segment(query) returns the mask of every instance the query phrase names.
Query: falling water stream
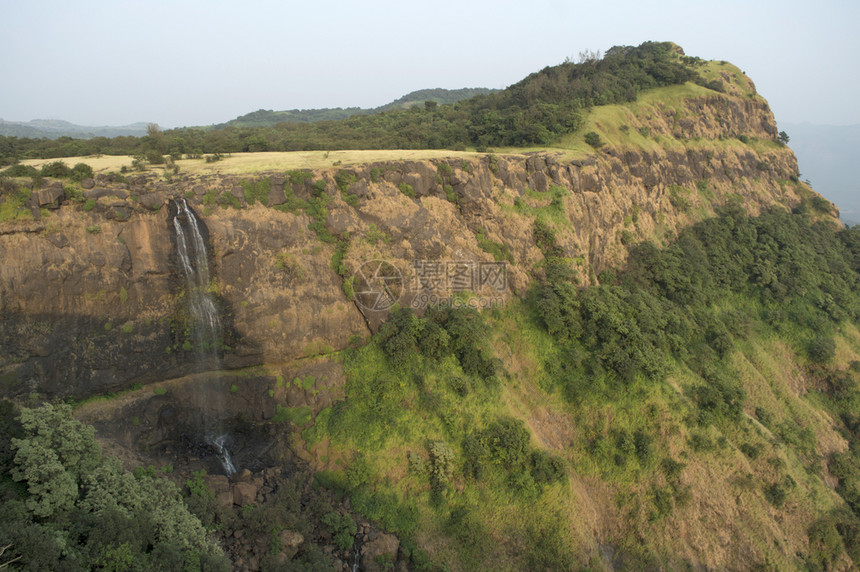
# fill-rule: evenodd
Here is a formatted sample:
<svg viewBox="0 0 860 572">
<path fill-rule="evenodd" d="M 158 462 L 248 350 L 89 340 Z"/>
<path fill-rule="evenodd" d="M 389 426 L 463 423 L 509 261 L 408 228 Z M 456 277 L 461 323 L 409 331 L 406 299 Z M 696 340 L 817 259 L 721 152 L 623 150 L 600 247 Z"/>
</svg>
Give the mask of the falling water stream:
<svg viewBox="0 0 860 572">
<path fill-rule="evenodd" d="M 221 329 L 221 323 L 211 291 L 208 255 L 197 217 L 184 199 L 172 199 L 178 211 L 173 219 L 176 241 L 177 257 L 186 281 L 186 294 L 189 317 L 190 336 L 199 362 L 210 363 L 217 360 L 217 354 Z M 204 403 L 201 407 L 204 411 L 205 440 L 214 450 L 225 472 L 230 477 L 236 470 L 227 447 L 227 434 L 222 432 L 217 421 L 212 420 L 209 411 L 214 404 Z"/>
</svg>

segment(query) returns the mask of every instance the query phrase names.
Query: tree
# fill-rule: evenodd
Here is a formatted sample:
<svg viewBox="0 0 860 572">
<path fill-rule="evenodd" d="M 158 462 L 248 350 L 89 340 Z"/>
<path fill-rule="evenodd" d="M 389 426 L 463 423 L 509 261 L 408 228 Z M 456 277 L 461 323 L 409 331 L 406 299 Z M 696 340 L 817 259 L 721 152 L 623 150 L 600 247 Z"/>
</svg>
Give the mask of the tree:
<svg viewBox="0 0 860 572">
<path fill-rule="evenodd" d="M 84 425 L 72 417 L 71 406 L 67 404 L 46 404 L 39 408 L 22 410 L 20 419 L 25 435 L 22 439 L 12 439 L 12 447 L 17 450 L 12 476 L 17 481 L 26 481 L 30 495 L 26 506 L 38 516 L 47 518 L 59 511 L 71 509 L 78 495 L 78 483 L 82 477 L 96 468 L 101 463 L 101 451 L 95 440 L 93 427 Z"/>
<path fill-rule="evenodd" d="M 11 445 L 16 452 L 11 473 L 14 480 L 26 482 L 27 492 L 12 490 L 15 494 L 4 499 L 4 509 L 0 513 L 0 548 L 0 555 L 11 547 L 9 557 L 21 561 L 26 569 L 111 569 L 134 570 L 195 568 L 226 570 L 229 566 L 218 546 L 209 539 L 203 526 L 182 501 L 179 488 L 173 482 L 143 472 L 134 475 L 124 470 L 116 457 L 103 458 L 93 428 L 76 420 L 68 404 L 45 404 L 38 408 L 22 410 L 19 419 L 20 431 L 10 431 L 4 426 L 2 436 L 12 434 Z M 5 404 L 0 413 L 10 413 Z"/>
<path fill-rule="evenodd" d="M 147 135 L 154 138 L 161 135 L 162 131 L 160 127 L 157 123 L 147 123 L 146 127 Z"/>
<path fill-rule="evenodd" d="M 591 131 L 591 132 L 586 133 L 584 137 L 584 141 L 589 145 L 596 149 L 600 147 L 604 144 L 602 140 L 599 135 L 595 132 Z"/>
<path fill-rule="evenodd" d="M 788 144 L 790 139 L 788 134 L 784 131 L 780 131 L 778 135 L 778 139 L 780 143 L 786 145 Z"/>
</svg>

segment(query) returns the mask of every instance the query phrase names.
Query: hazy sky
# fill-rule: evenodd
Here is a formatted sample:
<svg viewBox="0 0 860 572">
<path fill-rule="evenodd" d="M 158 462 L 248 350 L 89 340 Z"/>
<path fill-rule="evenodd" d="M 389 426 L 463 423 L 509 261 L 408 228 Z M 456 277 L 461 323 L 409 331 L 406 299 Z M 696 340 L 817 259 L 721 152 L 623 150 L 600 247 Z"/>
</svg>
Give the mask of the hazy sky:
<svg viewBox="0 0 860 572">
<path fill-rule="evenodd" d="M 838 124 L 860 124 L 860 1 L 846 0 L 795 1 L 718 0 L 713 2 L 591 0 L 583 3 L 560 0 L 504 1 L 400 1 L 179 0 L 0 0 L 0 118 L 8 120 L 61 119 L 85 125 L 121 125 L 141 121 L 156 122 L 165 127 L 219 123 L 254 110 L 383 105 L 417 88 L 505 87 L 544 67 L 560 63 L 586 49 L 603 51 L 614 45 L 637 45 L 644 41 L 675 41 L 690 55 L 733 62 L 747 73 L 770 103 L 778 122 Z"/>
</svg>

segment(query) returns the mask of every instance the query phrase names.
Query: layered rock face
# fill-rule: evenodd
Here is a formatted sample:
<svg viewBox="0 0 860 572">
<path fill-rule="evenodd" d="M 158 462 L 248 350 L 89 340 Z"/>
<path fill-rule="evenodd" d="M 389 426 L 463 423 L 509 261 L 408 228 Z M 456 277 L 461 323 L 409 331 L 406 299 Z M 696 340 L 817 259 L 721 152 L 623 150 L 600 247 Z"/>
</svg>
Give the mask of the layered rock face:
<svg viewBox="0 0 860 572">
<path fill-rule="evenodd" d="M 186 345 L 182 310 L 183 290 L 176 263 L 170 198 L 185 198 L 207 229 L 213 292 L 225 321 L 222 366 L 232 368 L 265 363 L 277 364 L 340 349 L 377 328 L 393 302 L 420 310 L 430 302 L 499 303 L 523 293 L 540 272 L 533 228 L 536 217 L 548 223 L 579 270 L 580 283 L 594 282 L 601 272 L 623 262 L 628 244 L 645 239 L 663 241 L 725 203 L 736 202 L 752 214 L 774 205 L 794 206 L 811 190 L 796 182 L 797 166 L 792 152 L 771 142 L 776 127 L 765 103 L 718 97 L 687 101 L 690 114 L 680 119 L 673 110 L 646 118 L 656 145 L 648 148 L 602 149 L 582 160 L 565 159 L 561 154 L 475 155 L 469 159 L 386 162 L 307 172 L 300 178 L 276 171 L 246 176 L 187 176 L 169 184 L 144 175 L 119 183 L 101 175 L 85 193 L 86 205 L 66 199 L 36 222 L 0 224 L 0 395 L 19 398 L 35 392 L 42 397 L 85 396 L 192 373 L 196 358 Z M 253 201 L 241 185 L 267 180 L 268 195 Z M 741 132 L 766 140 L 747 145 L 718 134 Z M 53 202 L 56 193 L 40 193 Z"/>
</svg>

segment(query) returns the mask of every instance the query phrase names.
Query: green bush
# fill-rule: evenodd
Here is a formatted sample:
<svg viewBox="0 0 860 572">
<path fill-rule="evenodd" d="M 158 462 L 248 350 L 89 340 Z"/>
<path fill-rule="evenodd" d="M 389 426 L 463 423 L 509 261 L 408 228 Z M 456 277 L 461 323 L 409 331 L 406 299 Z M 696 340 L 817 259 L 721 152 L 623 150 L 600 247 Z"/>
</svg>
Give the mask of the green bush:
<svg viewBox="0 0 860 572">
<path fill-rule="evenodd" d="M 415 198 L 416 195 L 412 186 L 405 183 L 401 183 L 398 188 L 405 195 L 410 198 Z"/>
<path fill-rule="evenodd" d="M 40 171 L 29 165 L 16 164 L 9 167 L 3 171 L 3 175 L 9 177 L 35 177 L 40 175 Z"/>
<path fill-rule="evenodd" d="M 154 150 L 150 150 L 145 152 L 145 158 L 150 164 L 157 165 L 161 165 L 165 163 L 165 159 L 161 152 Z"/>
<path fill-rule="evenodd" d="M 312 185 L 312 194 L 316 197 L 322 197 L 326 192 L 327 182 L 323 179 L 315 181 Z"/>
<path fill-rule="evenodd" d="M 71 179 L 74 181 L 79 182 L 84 179 L 88 178 L 92 178 L 94 174 L 92 167 L 87 164 L 83 163 L 78 163 L 74 165 L 71 171 Z"/>
<path fill-rule="evenodd" d="M 43 165 L 40 173 L 42 177 L 65 178 L 69 177 L 72 173 L 72 171 L 63 161 L 55 161 Z"/>
<path fill-rule="evenodd" d="M 815 363 L 826 363 L 830 361 L 835 357 L 836 349 L 835 341 L 829 337 L 817 337 L 808 344 L 807 353 L 810 360 Z"/>
<path fill-rule="evenodd" d="M 258 201 L 266 207 L 269 203 L 269 194 L 271 186 L 269 177 L 256 180 L 241 180 L 240 184 L 242 187 L 245 200 L 248 205 L 252 205 Z"/>
<path fill-rule="evenodd" d="M 767 501 L 776 508 L 782 508 L 787 497 L 787 493 L 780 483 L 774 483 L 766 486 L 764 489 L 764 495 Z"/>
<path fill-rule="evenodd" d="M 596 149 L 602 147 L 604 143 L 598 133 L 592 131 L 584 134 L 584 139 L 585 143 Z"/>
</svg>

